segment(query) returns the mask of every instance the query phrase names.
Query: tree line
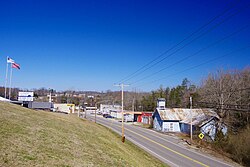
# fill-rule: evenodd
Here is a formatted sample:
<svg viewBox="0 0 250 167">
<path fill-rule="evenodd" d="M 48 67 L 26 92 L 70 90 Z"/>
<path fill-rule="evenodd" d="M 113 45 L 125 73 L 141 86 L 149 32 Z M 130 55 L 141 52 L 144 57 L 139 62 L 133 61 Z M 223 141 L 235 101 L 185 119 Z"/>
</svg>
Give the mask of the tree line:
<svg viewBox="0 0 250 167">
<path fill-rule="evenodd" d="M 187 78 L 184 78 L 181 84 L 176 86 L 172 88 L 168 87 L 164 88 L 161 85 L 159 89 L 153 91 L 147 96 L 143 96 L 142 100 L 142 104 L 145 111 L 154 111 L 156 106 L 156 102 L 157 98 L 166 98 L 166 107 L 171 108 L 189 108 L 190 106 L 189 97 L 192 96 L 193 100 L 193 108 L 213 108 L 217 112 L 221 119 L 233 128 L 237 127 L 243 127 L 249 124 L 250 102 L 250 68 L 248 67 L 242 70 L 218 70 L 214 73 L 210 73 L 207 77 L 202 80 L 200 85 L 195 85 L 190 82 Z"/>
</svg>

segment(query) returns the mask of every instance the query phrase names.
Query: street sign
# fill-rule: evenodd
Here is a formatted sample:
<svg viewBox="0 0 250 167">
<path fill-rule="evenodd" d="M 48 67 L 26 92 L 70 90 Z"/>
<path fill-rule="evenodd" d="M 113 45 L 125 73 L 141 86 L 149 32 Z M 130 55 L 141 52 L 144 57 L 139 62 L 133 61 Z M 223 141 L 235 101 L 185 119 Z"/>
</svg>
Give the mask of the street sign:
<svg viewBox="0 0 250 167">
<path fill-rule="evenodd" d="M 204 134 L 202 133 L 201 133 L 197 136 L 201 139 L 203 139 L 204 138 Z"/>
</svg>

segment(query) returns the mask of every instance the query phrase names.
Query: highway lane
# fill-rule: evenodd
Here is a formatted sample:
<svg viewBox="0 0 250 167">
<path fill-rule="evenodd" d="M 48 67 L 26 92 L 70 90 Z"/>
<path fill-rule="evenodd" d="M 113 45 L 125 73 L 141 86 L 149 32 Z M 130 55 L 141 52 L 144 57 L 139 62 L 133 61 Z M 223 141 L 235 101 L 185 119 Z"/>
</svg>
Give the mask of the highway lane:
<svg viewBox="0 0 250 167">
<path fill-rule="evenodd" d="M 226 163 L 221 160 L 206 154 L 197 152 L 193 149 L 188 148 L 181 144 L 179 140 L 170 136 L 165 135 L 155 131 L 143 128 L 137 126 L 129 125 L 125 123 L 125 133 L 126 139 L 132 142 L 142 148 L 162 161 L 167 164 L 171 166 L 182 166 L 189 167 L 198 166 L 202 166 L 227 167 L 232 165 Z M 103 118 L 98 116 L 97 119 L 97 123 L 101 124 L 111 129 L 120 134 L 121 134 L 121 123 L 116 121 L 117 120 Z M 88 115 L 88 119 L 94 120 L 93 115 Z"/>
</svg>

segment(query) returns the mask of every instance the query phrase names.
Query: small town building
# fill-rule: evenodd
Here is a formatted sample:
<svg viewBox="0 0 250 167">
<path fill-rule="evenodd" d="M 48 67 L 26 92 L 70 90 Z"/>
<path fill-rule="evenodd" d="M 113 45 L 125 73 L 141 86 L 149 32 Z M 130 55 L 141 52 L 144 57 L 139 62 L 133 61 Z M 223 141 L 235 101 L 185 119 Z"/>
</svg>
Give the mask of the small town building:
<svg viewBox="0 0 250 167">
<path fill-rule="evenodd" d="M 140 121 L 144 124 L 151 124 L 152 120 L 152 118 L 153 112 L 142 112 L 142 121 Z"/>
<path fill-rule="evenodd" d="M 68 104 L 64 103 L 58 104 L 60 103 L 55 103 L 54 106 L 54 108 L 56 112 L 71 113 L 75 113 L 75 104 Z"/>
<path fill-rule="evenodd" d="M 103 114 L 111 114 L 111 111 L 121 111 L 121 106 L 119 105 L 114 105 L 100 104 L 100 112 Z"/>
<path fill-rule="evenodd" d="M 110 115 L 114 118 L 118 119 L 122 119 L 122 114 L 121 110 L 109 110 Z"/>
<path fill-rule="evenodd" d="M 188 134 L 190 134 L 191 128 L 191 121 L 192 123 L 192 129 L 193 131 L 197 130 L 204 134 L 208 135 L 213 141 L 215 138 L 215 136 L 218 129 L 222 130 L 223 134 L 227 134 L 227 129 L 225 125 L 220 123 L 220 119 L 217 113 L 212 109 L 204 108 L 206 109 L 197 109 L 175 108 L 165 108 L 164 100 L 160 98 L 160 104 L 158 101 L 157 107 L 154 112 L 153 115 L 153 128 L 158 131 L 165 132 L 180 132 Z"/>
<path fill-rule="evenodd" d="M 135 113 L 136 120 L 135 121 L 140 123 L 147 124 L 151 124 L 152 118 L 152 116 L 153 112 L 135 112 L 136 114 Z"/>
<path fill-rule="evenodd" d="M 167 132 L 180 132 L 180 128 L 179 124 L 180 120 L 171 109 L 169 109 L 157 108 L 154 113 L 153 116 L 153 128 L 158 131 Z"/>
</svg>

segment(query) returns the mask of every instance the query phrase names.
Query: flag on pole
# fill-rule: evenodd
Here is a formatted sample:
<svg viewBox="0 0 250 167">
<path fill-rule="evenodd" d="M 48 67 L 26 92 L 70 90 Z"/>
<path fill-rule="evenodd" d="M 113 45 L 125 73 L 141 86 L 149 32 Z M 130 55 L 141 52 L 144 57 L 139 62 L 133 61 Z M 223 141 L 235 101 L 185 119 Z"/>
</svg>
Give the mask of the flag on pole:
<svg viewBox="0 0 250 167">
<path fill-rule="evenodd" d="M 12 64 L 16 62 L 12 59 L 8 57 L 7 58 L 7 63 L 11 63 Z"/>
<path fill-rule="evenodd" d="M 13 64 L 12 62 L 12 68 L 20 69 L 20 65 L 14 62 Z"/>
</svg>

